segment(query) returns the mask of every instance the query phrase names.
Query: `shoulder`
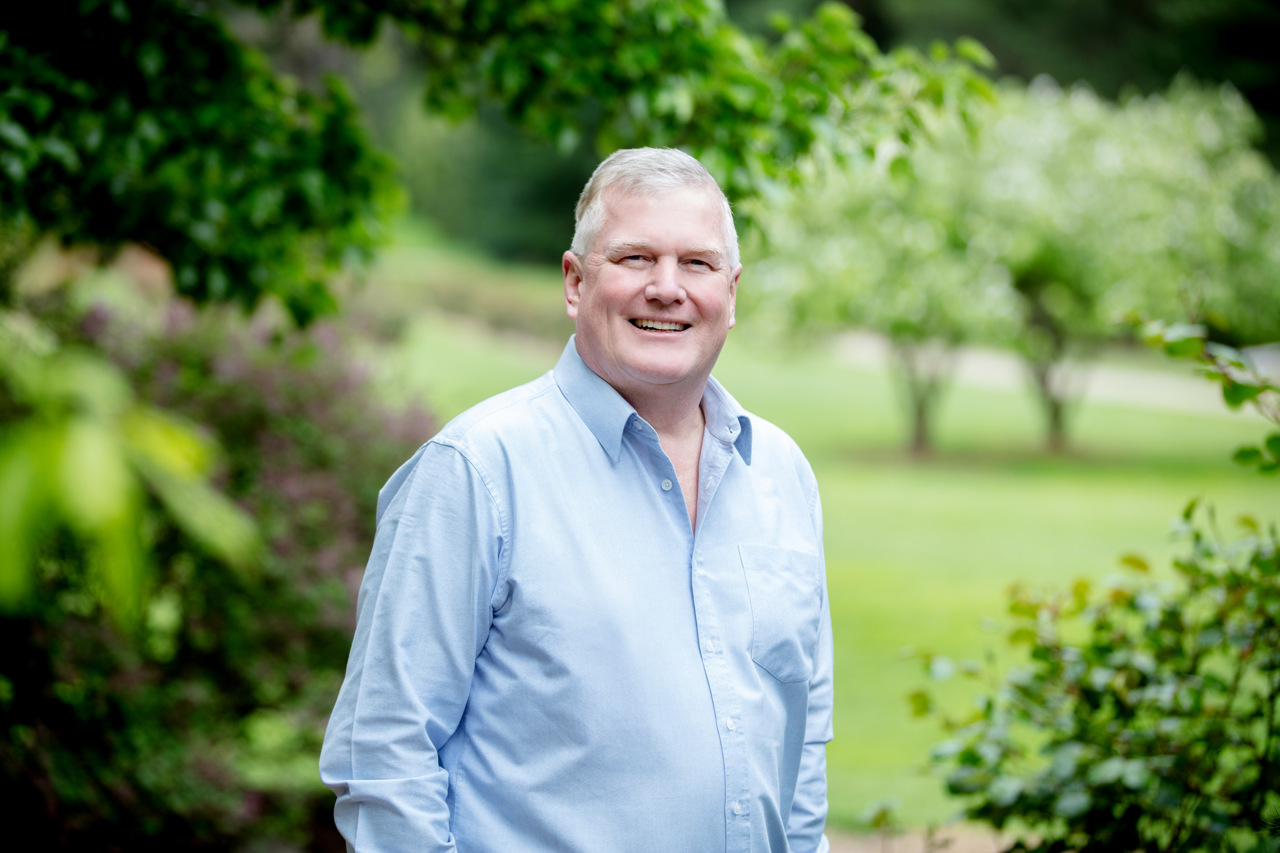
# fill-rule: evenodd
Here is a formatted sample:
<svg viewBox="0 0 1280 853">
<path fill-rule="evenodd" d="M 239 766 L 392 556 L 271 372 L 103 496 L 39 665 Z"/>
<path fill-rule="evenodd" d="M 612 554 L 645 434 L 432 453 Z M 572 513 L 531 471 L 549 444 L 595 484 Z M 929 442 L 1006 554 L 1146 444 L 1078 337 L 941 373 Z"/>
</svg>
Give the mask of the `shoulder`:
<svg viewBox="0 0 1280 853">
<path fill-rule="evenodd" d="M 752 465 L 761 464 L 766 470 L 792 473 L 807 485 L 816 487 L 816 479 L 811 466 L 798 444 L 781 428 L 770 421 L 751 412 L 746 412 L 752 427 Z"/>
<path fill-rule="evenodd" d="M 519 430 L 527 422 L 532 411 L 548 405 L 556 405 L 561 395 L 551 372 L 547 372 L 536 379 L 491 397 L 473 406 L 448 422 L 430 441 L 464 446 L 494 434 L 499 435 Z"/>
<path fill-rule="evenodd" d="M 507 465 L 553 443 L 572 432 L 573 412 L 550 371 L 532 381 L 484 400 L 448 422 L 424 447 L 441 446 L 452 448 L 472 463 L 481 467 Z"/>
<path fill-rule="evenodd" d="M 707 392 L 704 398 L 710 405 L 708 418 L 720 424 L 745 421 L 750 430 L 750 449 L 738 444 L 749 465 L 758 475 L 776 477 L 791 473 L 808 485 L 816 483 L 812 469 L 797 443 L 780 427 L 755 413 L 746 410 L 721 383 L 713 377 L 708 382 Z"/>
<path fill-rule="evenodd" d="M 487 494 L 492 501 L 500 504 L 507 458 L 528 458 L 527 447 L 538 443 L 535 425 L 557 417 L 546 413 L 563 409 L 563 399 L 551 375 L 547 373 L 530 382 L 484 400 L 450 420 L 438 433 L 425 443 L 389 478 L 379 493 L 378 519 L 395 504 L 417 505 L 436 496 L 468 491 L 477 494 Z"/>
</svg>

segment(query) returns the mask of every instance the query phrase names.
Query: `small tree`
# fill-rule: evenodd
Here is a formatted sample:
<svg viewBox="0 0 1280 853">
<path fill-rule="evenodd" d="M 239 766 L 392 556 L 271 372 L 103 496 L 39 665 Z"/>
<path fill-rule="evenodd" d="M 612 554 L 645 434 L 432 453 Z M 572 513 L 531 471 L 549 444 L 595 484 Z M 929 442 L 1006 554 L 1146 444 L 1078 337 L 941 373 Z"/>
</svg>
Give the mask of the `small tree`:
<svg viewBox="0 0 1280 853">
<path fill-rule="evenodd" d="M 864 328 L 881 333 L 887 339 L 909 426 L 909 449 L 916 454 L 928 453 L 933 446 L 932 423 L 936 405 L 954 369 L 959 346 L 1012 325 L 1016 308 L 1005 280 L 1006 271 L 967 251 L 946 214 L 967 178 L 960 172 L 935 173 L 945 165 L 937 160 L 911 161 L 893 146 L 885 146 L 878 157 L 857 159 L 857 166 L 831 171 L 788 205 L 764 208 L 761 221 L 769 240 L 766 257 L 752 271 L 763 292 L 759 299 L 787 316 L 790 326 L 800 329 Z M 839 232 L 817 238 L 834 220 L 847 223 Z"/>
<path fill-rule="evenodd" d="M 978 698 L 976 714 L 960 720 L 942 716 L 953 737 L 934 749 L 933 761 L 946 772 L 947 792 L 966 801 L 965 817 L 1015 834 L 1013 850 L 1036 851 L 1275 851 L 1280 842 L 1269 830 L 1280 815 L 1280 539 L 1275 522 L 1243 517 L 1243 538 L 1224 540 L 1211 511 L 1201 513 L 1193 500 L 1179 520 L 1188 548 L 1174 563 L 1175 580 L 1116 584 L 1096 595 L 1084 581 L 1067 593 L 1013 592 L 1009 642 L 1026 649 L 1029 660 Z M 1150 328 L 1171 350 L 1199 353 L 1233 408 L 1249 401 L 1280 427 L 1279 388 L 1254 372 L 1238 352 L 1202 343 L 1203 330 L 1180 326 Z M 1235 460 L 1273 477 L 1280 468 L 1280 431 L 1272 432 L 1260 446 L 1238 450 Z M 1146 562 L 1131 554 L 1123 562 L 1145 574 Z M 912 698 L 918 710 L 931 706 L 925 695 Z"/>
<path fill-rule="evenodd" d="M 912 453 L 923 454 L 931 450 L 933 413 L 955 365 L 955 347 L 985 334 L 990 336 L 1010 321 L 1013 306 L 1001 279 L 1006 272 L 967 250 L 949 213 L 966 194 L 967 174 L 932 156 L 916 157 L 939 135 L 964 137 L 964 125 L 992 93 L 974 67 L 990 65 L 990 56 L 973 41 L 960 41 L 954 54 L 939 46 L 928 63 L 904 50 L 887 59 L 895 66 L 884 75 L 900 91 L 896 100 L 880 99 L 848 129 L 839 152 L 820 150 L 806 163 L 803 178 L 793 189 L 747 203 L 746 209 L 760 225 L 760 238 L 750 251 L 760 259 L 752 267 L 753 288 L 744 293 L 744 302 L 762 307 L 792 330 L 872 329 L 886 336 L 903 393 Z M 913 113 L 920 128 L 910 147 L 902 142 L 894 106 Z M 940 91 L 926 110 L 912 104 L 906 93 L 929 87 Z"/>
</svg>

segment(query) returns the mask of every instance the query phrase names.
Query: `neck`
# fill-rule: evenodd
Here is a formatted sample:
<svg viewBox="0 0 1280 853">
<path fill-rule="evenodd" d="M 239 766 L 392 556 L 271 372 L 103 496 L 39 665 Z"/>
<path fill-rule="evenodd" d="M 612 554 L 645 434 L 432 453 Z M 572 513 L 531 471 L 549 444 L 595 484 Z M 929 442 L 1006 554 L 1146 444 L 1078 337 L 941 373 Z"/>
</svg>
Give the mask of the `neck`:
<svg viewBox="0 0 1280 853">
<path fill-rule="evenodd" d="M 679 440 L 694 434 L 700 438 L 705 422 L 701 404 L 705 386 L 705 382 L 700 387 L 684 393 L 675 393 L 670 389 L 665 389 L 665 393 L 646 395 L 620 392 L 642 418 L 654 428 L 662 439 L 671 438 Z"/>
</svg>

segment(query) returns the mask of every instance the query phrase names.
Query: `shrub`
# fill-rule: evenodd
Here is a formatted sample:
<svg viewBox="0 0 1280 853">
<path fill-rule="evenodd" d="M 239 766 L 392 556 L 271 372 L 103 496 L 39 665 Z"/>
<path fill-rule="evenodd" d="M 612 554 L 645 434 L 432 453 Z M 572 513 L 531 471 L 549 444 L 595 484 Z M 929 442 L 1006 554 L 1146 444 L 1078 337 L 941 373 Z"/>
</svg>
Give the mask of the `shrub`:
<svg viewBox="0 0 1280 853">
<path fill-rule="evenodd" d="M 1013 833 L 1013 851 L 1274 851 L 1280 848 L 1273 821 L 1280 816 L 1280 555 L 1276 525 L 1241 517 L 1242 536 L 1227 540 L 1212 513 L 1191 502 L 1177 521 L 1187 549 L 1174 563 L 1173 579 L 1126 581 L 1096 592 L 1081 581 L 1069 592 L 1043 593 L 1015 590 L 1010 601 L 1010 644 L 1026 650 L 1028 660 L 978 698 L 976 713 L 964 720 L 942 718 L 953 736 L 934 749 L 933 762 L 945 772 L 947 791 L 965 801 L 964 816 Z M 1250 400 L 1277 424 L 1276 388 L 1254 372 L 1240 353 L 1203 343 L 1203 329 L 1157 326 L 1148 330 L 1172 351 L 1201 356 L 1233 407 Z M 1236 461 L 1272 475 L 1280 465 L 1280 432 L 1273 432 L 1260 447 L 1239 450 Z M 1146 561 L 1130 554 L 1123 561 L 1145 575 Z M 919 710 L 931 707 L 926 694 L 912 697 Z M 930 659 L 933 673 L 953 669 Z"/>
<path fill-rule="evenodd" d="M 239 848 L 257 842 L 316 848 L 331 839 L 331 795 L 319 784 L 315 761 L 325 721 L 345 668 L 356 589 L 371 539 L 377 490 L 385 478 L 434 428 L 423 412 L 391 413 L 379 405 L 332 327 L 290 333 L 222 311 L 195 312 L 184 302 L 170 302 L 153 330 L 100 303 L 84 314 L 47 304 L 42 312 L 77 319 L 80 335 L 119 363 L 141 396 L 204 425 L 225 451 L 218 477 L 225 491 L 257 521 L 267 546 L 251 570 L 235 572 L 216 560 L 167 516 L 153 498 L 142 534 L 157 572 L 140 632 L 101 617 L 97 601 L 79 581 L 85 564 L 82 545 L 69 533 L 54 534 L 40 553 L 43 582 L 33 607 L 0 620 L 6 655 L 0 666 L 0 767 L 8 792 L 5 808 L 42 841 L 86 849 Z"/>
</svg>

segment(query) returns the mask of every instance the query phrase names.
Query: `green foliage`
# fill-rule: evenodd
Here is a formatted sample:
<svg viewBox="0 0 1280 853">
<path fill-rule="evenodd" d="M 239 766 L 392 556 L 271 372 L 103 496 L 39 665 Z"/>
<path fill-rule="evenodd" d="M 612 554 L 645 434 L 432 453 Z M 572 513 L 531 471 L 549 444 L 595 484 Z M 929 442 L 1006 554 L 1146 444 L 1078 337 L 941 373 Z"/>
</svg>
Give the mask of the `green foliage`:
<svg viewBox="0 0 1280 853">
<path fill-rule="evenodd" d="M 1000 71 L 1028 81 L 1043 73 L 1065 82 L 1083 81 L 1110 99 L 1136 90 L 1146 93 L 1163 91 L 1180 74 L 1190 73 L 1200 80 L 1234 83 L 1259 113 L 1268 129 L 1263 143 L 1275 164 L 1280 150 L 1280 101 L 1277 97 L 1280 70 L 1274 61 L 1274 45 L 1280 34 L 1280 9 L 1265 0 L 1136 0 L 1119 4 L 1109 0 L 884 0 L 883 5 L 891 36 L 887 43 L 924 44 L 965 34 L 980 38 L 998 58 Z"/>
<path fill-rule="evenodd" d="M 1015 850 L 1275 851 L 1280 845 L 1270 830 L 1280 806 L 1280 535 L 1275 524 L 1242 515 L 1243 538 L 1225 540 L 1213 515 L 1190 502 L 1175 525 L 1187 548 L 1174 563 L 1174 580 L 1117 583 L 1095 595 L 1088 582 L 1078 582 L 1069 593 L 1039 593 L 1015 588 L 1010 601 L 1009 644 L 1025 649 L 1028 661 L 977 698 L 976 712 L 963 720 L 942 716 L 953 737 L 934 749 L 933 761 L 946 771 L 948 793 L 966 800 L 965 817 L 1016 833 Z M 1203 358 L 1207 373 L 1222 382 L 1224 398 L 1235 407 L 1250 401 L 1277 424 L 1276 386 L 1252 370 L 1238 352 L 1203 343 L 1203 331 L 1187 325 L 1149 324 L 1144 331 L 1172 353 Z M 1240 450 L 1236 459 L 1267 473 L 1280 447 L 1280 433 L 1272 433 L 1261 448 Z M 1144 575 L 1150 571 L 1144 559 L 1129 554 L 1121 562 Z M 911 699 L 919 713 L 935 712 L 926 693 Z M 939 661 L 925 656 L 936 677 Z"/>
<path fill-rule="evenodd" d="M 148 501 L 157 501 L 182 530 L 213 555 L 235 567 L 249 562 L 258 540 L 252 522 L 208 483 L 214 456 L 212 444 L 187 421 L 138 401 L 123 374 L 106 360 L 84 348 L 57 348 L 52 334 L 21 312 L 4 312 L 0 314 L 0 346 L 7 355 L 0 367 L 0 596 L 0 610 L 12 612 L 26 607 L 41 576 L 82 577 L 87 593 L 104 605 L 122 627 L 138 628 L 152 580 Z M 85 558 L 83 567 L 40 560 L 50 541 L 71 535 Z"/>
<path fill-rule="evenodd" d="M 424 112 L 415 93 L 409 93 L 389 123 L 388 148 L 395 156 L 414 211 L 455 240 L 474 246 L 495 258 L 543 263 L 547 269 L 558 269 L 560 257 L 572 240 L 573 210 L 579 193 L 600 159 L 584 143 L 569 156 L 557 150 L 552 143 L 532 138 L 503 118 L 495 108 L 483 106 L 474 119 L 461 124 Z M 460 292 L 471 289 L 465 281 L 454 283 Z"/>
<path fill-rule="evenodd" d="M 172 263 L 180 291 L 202 301 L 236 301 L 251 307 L 266 293 L 280 297 L 300 321 L 333 309 L 325 277 L 365 255 L 376 240 L 378 215 L 387 208 L 389 167 L 369 149 L 349 99 L 334 81 L 318 95 L 268 71 L 261 60 L 232 39 L 209 10 L 174 0 L 54 0 L 7 24 L 0 51 L 0 168 L 8 176 L 0 205 L 5 222 L 28 223 L 65 241 L 113 247 L 130 240 L 146 242 Z M 769 191 L 814 144 L 838 150 L 837 126 L 853 124 L 866 129 L 863 140 L 913 136 L 916 104 L 938 102 L 955 93 L 936 61 L 908 51 L 882 56 L 845 5 L 827 4 L 801 23 L 777 22 L 784 30 L 772 44 L 738 31 L 716 3 L 690 0 L 403 4 L 246 0 L 239 5 L 297 16 L 318 12 L 327 33 L 357 45 L 369 44 L 383 22 L 394 24 L 428 71 L 427 109 L 456 118 L 495 102 L 512 122 L 570 152 L 586 138 L 601 152 L 636 144 L 683 146 L 705 161 L 734 198 Z M 961 45 L 963 56 L 981 61 L 981 50 Z"/>
<path fill-rule="evenodd" d="M 799 187 L 761 213 L 761 224 L 772 239 L 764 250 L 776 301 L 798 327 L 861 325 L 885 334 L 899 351 L 918 350 L 924 340 L 946 347 L 968 338 L 1011 343 L 1023 353 L 1043 404 L 1052 447 L 1065 443 L 1065 410 L 1074 390 L 1066 359 L 1088 357 L 1125 311 L 1158 315 L 1183 312 L 1242 343 L 1280 338 L 1274 283 L 1280 266 L 1280 181 L 1250 144 L 1257 125 L 1248 107 L 1232 89 L 1206 90 L 1181 81 L 1165 95 L 1109 105 L 1082 87 L 1065 93 L 1046 79 L 1025 90 L 1007 86 L 993 103 L 923 123 L 926 135 L 906 157 L 887 145 L 870 157 L 852 157 L 824 180 Z"/>
<path fill-rule="evenodd" d="M 428 110 L 455 118 L 470 115 L 483 103 L 497 103 L 512 123 L 554 143 L 564 152 L 574 151 L 584 139 L 602 153 L 633 145 L 680 146 L 704 161 L 733 199 L 770 191 L 776 181 L 789 181 L 794 160 L 818 144 L 837 148 L 837 126 L 876 117 L 904 137 L 913 133 L 915 116 L 905 109 L 884 109 L 881 99 L 926 103 L 945 97 L 947 88 L 937 85 L 931 62 L 908 50 L 895 58 L 882 55 L 847 6 L 829 2 L 800 22 L 776 15 L 778 37 L 770 42 L 739 30 L 714 0 L 526 0 L 518 3 L 489 1 L 416 4 L 377 3 L 356 5 L 325 2 L 294 4 L 293 14 L 320 11 L 326 32 L 355 44 L 368 44 L 383 21 L 393 21 L 426 67 Z M 907 65 L 916 65 L 909 92 L 892 75 Z M 246 0 L 243 4 L 269 11 L 283 7 L 273 0 Z"/>
<path fill-rule="evenodd" d="M 229 312 L 194 313 L 184 301 L 155 308 L 117 299 L 111 307 L 98 302 L 87 312 L 45 303 L 42 315 L 68 318 L 67 334 L 110 355 L 116 379 L 175 414 L 203 422 L 225 454 L 215 464 L 218 484 L 257 524 L 266 542 L 247 571 L 229 571 L 206 541 L 192 534 L 182 512 L 171 512 L 159 488 L 139 494 L 143 546 L 152 567 L 151 592 L 133 631 L 104 619 L 83 576 L 93 565 L 85 538 L 52 530 L 33 546 L 38 573 L 25 608 L 0 618 L 0 634 L 8 652 L 0 666 L 0 771 L 11 796 L 7 814 L 21 814 L 29 837 L 83 849 L 186 849 L 196 845 L 225 849 L 265 843 L 310 846 L 330 827 L 331 796 L 316 779 L 314 760 L 348 652 L 355 591 L 370 538 L 377 490 L 383 478 L 434 426 L 421 413 L 391 414 L 369 398 L 367 384 L 333 330 L 322 325 L 280 340 L 281 324 L 259 315 L 251 325 Z M 75 481 L 84 490 L 93 486 L 83 475 Z M 173 452 L 163 442 L 149 453 Z"/>
<path fill-rule="evenodd" d="M 115 248 L 128 241 L 147 243 L 171 263 L 178 290 L 200 301 L 234 301 L 251 308 L 266 294 L 279 298 L 300 322 L 334 310 L 326 282 L 337 271 L 367 256 L 377 240 L 378 219 L 391 202 L 390 165 L 370 148 L 351 100 L 335 80 L 317 95 L 269 73 L 262 60 L 233 41 L 219 22 L 176 0 L 52 0 L 7 17 L 0 44 L 0 223 L 30 227 L 68 243 Z M 10 281 L 0 279 L 0 300 L 7 301 Z"/>
</svg>

